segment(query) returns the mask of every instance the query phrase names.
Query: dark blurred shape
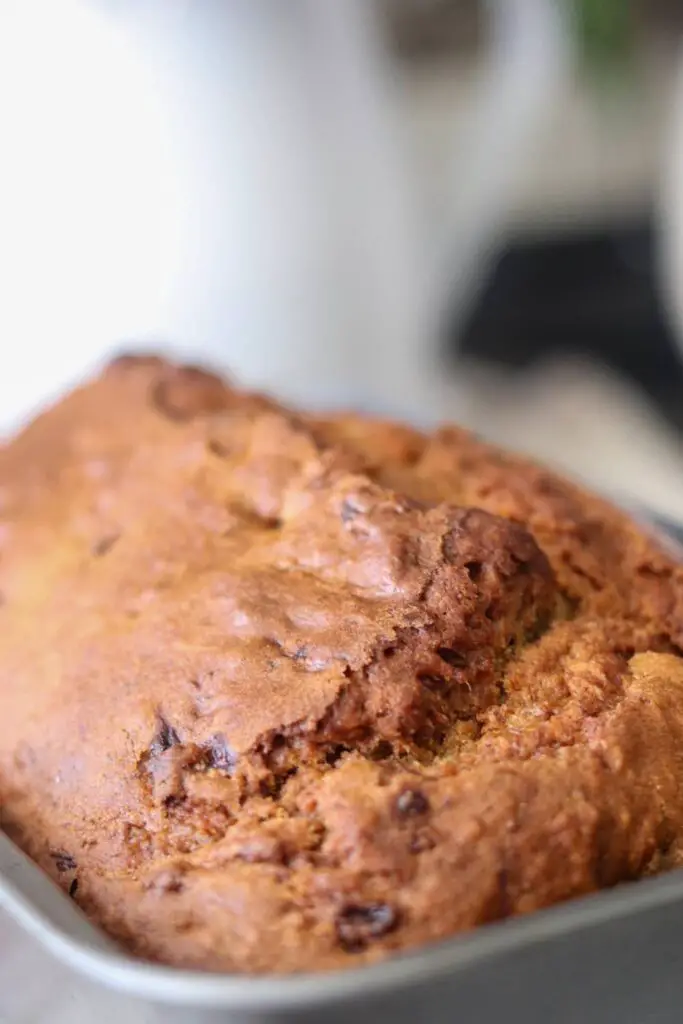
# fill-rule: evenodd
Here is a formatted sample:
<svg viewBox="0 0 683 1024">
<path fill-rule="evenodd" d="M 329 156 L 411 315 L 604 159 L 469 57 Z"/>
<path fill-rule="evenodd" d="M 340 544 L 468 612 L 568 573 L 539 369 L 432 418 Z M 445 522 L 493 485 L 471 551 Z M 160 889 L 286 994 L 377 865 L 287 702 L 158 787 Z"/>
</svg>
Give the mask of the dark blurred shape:
<svg viewBox="0 0 683 1024">
<path fill-rule="evenodd" d="M 663 311 L 656 280 L 655 231 L 651 218 L 636 222 L 550 237 L 511 240 L 502 253 L 488 283 L 471 314 L 457 345 L 460 356 L 518 372 L 551 356 L 573 354 L 594 357 L 639 386 L 671 424 L 683 431 L 683 367 Z"/>
<path fill-rule="evenodd" d="M 639 27 L 644 24 L 649 25 L 657 29 L 663 29 L 670 30 L 683 28 L 683 5 L 680 0 L 634 0 L 634 4 L 636 20 Z"/>
<path fill-rule="evenodd" d="M 418 60 L 451 55 L 476 53 L 482 44 L 486 6 L 484 0 L 381 0 L 396 47 L 403 56 Z M 600 57 L 605 51 L 612 52 L 616 41 L 617 48 L 653 31 L 673 31 L 683 26 L 683 2 L 679 0 L 561 0 L 574 11 L 579 35 L 584 37 L 591 54 Z"/>
<path fill-rule="evenodd" d="M 485 5 L 477 0 L 381 0 L 396 48 L 401 55 L 419 60 L 445 55 L 476 54 L 482 42 Z"/>
</svg>

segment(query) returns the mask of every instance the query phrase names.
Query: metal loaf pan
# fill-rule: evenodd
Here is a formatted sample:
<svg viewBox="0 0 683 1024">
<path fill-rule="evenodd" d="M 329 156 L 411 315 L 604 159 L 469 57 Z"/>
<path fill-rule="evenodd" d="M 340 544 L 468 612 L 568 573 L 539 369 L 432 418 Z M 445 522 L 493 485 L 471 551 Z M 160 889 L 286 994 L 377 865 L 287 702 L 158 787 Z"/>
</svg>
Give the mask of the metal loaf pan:
<svg viewBox="0 0 683 1024">
<path fill-rule="evenodd" d="M 0 834 L 0 906 L 91 991 L 99 984 L 111 1019 L 153 1024 L 227 1022 L 231 1024 L 319 1024 L 378 1024 L 420 1022 L 427 1024 L 497 1024 L 502 1020 L 531 1024 L 675 1024 L 683 1017 L 683 870 L 627 885 L 514 920 L 483 927 L 467 935 L 367 968 L 332 974 L 288 977 L 250 978 L 186 972 L 135 961 L 118 950 L 39 869 L 6 838 Z M 683 540 L 683 532 L 665 524 L 670 539 Z"/>
</svg>

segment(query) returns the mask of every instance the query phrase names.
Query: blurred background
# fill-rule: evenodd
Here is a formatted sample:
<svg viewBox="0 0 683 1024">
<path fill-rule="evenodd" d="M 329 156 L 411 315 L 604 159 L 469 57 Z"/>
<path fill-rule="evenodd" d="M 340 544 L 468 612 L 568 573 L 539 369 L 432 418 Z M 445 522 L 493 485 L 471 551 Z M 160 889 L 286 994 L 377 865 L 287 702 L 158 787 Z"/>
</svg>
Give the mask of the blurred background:
<svg viewBox="0 0 683 1024">
<path fill-rule="evenodd" d="M 431 424 L 440 419 L 460 420 L 492 439 L 543 458 L 617 497 L 683 518 L 683 4 L 675 0 L 208 0 L 2 0 L 0 20 L 0 427 L 5 433 L 116 350 L 154 345 L 232 371 L 238 380 L 313 406 L 349 405 Z"/>
<path fill-rule="evenodd" d="M 680 246 L 683 162 L 681 158 L 683 5 L 675 0 L 578 0 L 570 14 L 572 65 L 541 128 L 510 204 L 491 261 L 446 340 L 452 371 L 472 380 L 473 404 L 467 416 L 489 435 L 555 463 L 607 489 L 683 516 L 683 385 L 681 301 L 683 286 Z M 411 115 L 427 181 L 434 183 L 435 168 L 441 167 L 444 110 L 468 89 L 473 75 L 473 59 L 482 46 L 483 5 L 463 0 L 388 0 L 386 6 L 411 79 Z"/>
</svg>

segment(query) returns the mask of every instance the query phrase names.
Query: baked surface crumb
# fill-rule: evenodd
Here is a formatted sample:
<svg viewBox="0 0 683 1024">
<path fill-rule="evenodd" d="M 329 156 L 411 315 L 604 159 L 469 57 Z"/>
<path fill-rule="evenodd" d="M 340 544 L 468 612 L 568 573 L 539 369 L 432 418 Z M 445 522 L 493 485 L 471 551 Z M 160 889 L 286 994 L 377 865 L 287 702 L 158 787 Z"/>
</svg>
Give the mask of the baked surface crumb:
<svg viewBox="0 0 683 1024">
<path fill-rule="evenodd" d="M 125 357 L 42 416 L 0 451 L 0 800 L 3 828 L 108 932 L 139 956 L 171 964 L 229 972 L 286 972 L 350 966 L 657 871 L 676 862 L 683 820 L 683 569 L 626 515 L 550 472 L 450 427 L 427 436 L 400 425 L 353 416 L 313 418 L 235 389 L 202 370 L 174 366 L 156 357 Z"/>
</svg>

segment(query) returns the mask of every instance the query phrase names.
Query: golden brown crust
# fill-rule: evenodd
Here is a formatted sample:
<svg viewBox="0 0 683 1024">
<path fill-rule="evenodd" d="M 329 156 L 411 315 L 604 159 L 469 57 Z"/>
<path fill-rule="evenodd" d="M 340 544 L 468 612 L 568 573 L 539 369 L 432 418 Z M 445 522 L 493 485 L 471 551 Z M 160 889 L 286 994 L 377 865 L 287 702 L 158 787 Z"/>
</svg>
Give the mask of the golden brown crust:
<svg viewBox="0 0 683 1024">
<path fill-rule="evenodd" d="M 0 711 L 0 793 L 3 825 L 104 927 L 140 955 L 172 963 L 228 971 L 288 971 L 352 965 L 512 914 L 521 913 L 656 870 L 675 856 L 683 822 L 683 575 L 671 558 L 618 511 L 550 473 L 449 427 L 427 437 L 402 426 L 353 417 L 314 420 L 228 386 L 200 370 L 178 368 L 152 357 L 119 359 L 99 378 L 44 415 L 0 453 Z"/>
</svg>

